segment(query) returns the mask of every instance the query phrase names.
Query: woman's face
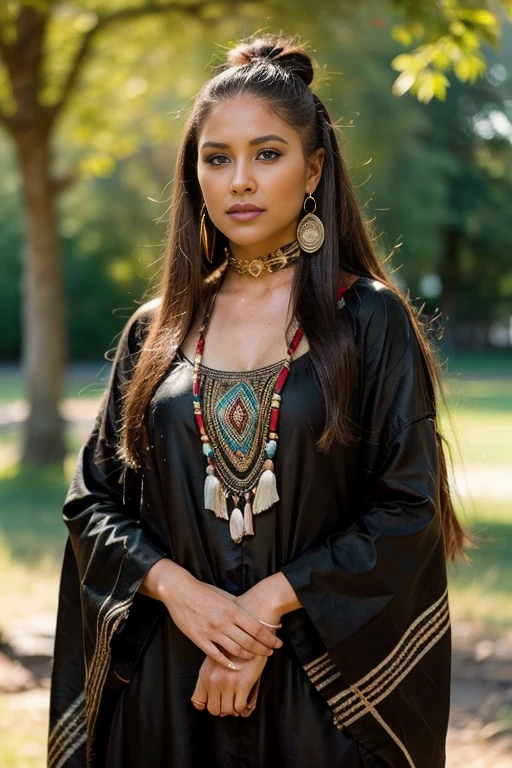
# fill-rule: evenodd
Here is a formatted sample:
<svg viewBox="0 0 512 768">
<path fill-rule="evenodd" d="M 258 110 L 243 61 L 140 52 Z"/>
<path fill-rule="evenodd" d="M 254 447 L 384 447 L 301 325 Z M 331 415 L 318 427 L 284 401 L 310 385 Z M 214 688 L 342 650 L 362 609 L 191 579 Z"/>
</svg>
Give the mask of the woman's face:
<svg viewBox="0 0 512 768">
<path fill-rule="evenodd" d="M 304 157 L 300 136 L 296 130 L 270 111 L 263 101 L 248 96 L 221 103 L 213 108 L 198 137 L 198 178 L 209 215 L 213 223 L 228 239 L 233 252 L 252 257 L 265 254 L 295 239 L 298 220 L 306 193 L 314 191 L 320 179 L 324 153 L 323 149 L 318 150 L 308 162 Z M 251 206 L 257 210 L 243 212 L 243 205 Z"/>
</svg>

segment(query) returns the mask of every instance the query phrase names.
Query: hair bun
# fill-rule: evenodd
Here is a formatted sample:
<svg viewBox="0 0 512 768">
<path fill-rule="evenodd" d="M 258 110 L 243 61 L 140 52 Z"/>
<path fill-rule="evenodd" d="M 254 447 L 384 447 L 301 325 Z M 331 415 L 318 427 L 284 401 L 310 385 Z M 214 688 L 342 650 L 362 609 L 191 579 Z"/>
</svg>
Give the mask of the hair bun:
<svg viewBox="0 0 512 768">
<path fill-rule="evenodd" d="M 228 53 L 227 62 L 228 67 L 237 67 L 270 63 L 277 64 L 287 71 L 300 77 L 306 85 L 310 85 L 313 80 L 314 74 L 312 60 L 305 50 L 304 46 L 292 39 L 272 36 L 267 36 L 240 43 Z"/>
</svg>

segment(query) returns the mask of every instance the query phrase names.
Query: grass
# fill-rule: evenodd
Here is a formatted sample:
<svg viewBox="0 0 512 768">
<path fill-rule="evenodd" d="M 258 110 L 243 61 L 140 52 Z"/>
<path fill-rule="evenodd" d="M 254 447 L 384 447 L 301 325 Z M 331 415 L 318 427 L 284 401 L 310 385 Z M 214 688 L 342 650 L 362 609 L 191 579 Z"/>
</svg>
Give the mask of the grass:
<svg viewBox="0 0 512 768">
<path fill-rule="evenodd" d="M 68 372 L 64 386 L 64 397 L 98 397 L 103 392 L 108 378 L 109 363 L 101 362 L 76 366 Z M 17 367 L 4 366 L 0 371 L 0 405 L 23 399 L 24 395 L 23 383 Z"/>
<path fill-rule="evenodd" d="M 450 567 L 449 572 L 452 616 L 454 620 L 462 620 L 476 622 L 493 634 L 512 626 L 512 602 L 510 595 L 512 580 L 512 521 L 510 513 L 510 502 L 476 500 L 473 508 L 467 516 L 466 521 L 478 540 L 478 548 L 470 553 L 472 563 L 460 562 Z"/>
<path fill-rule="evenodd" d="M 40 768 L 46 764 L 46 743 L 48 727 L 47 715 L 43 703 L 46 697 L 46 691 L 35 694 L 31 692 L 17 696 L 15 701 L 8 694 L 0 694 L 0 765 L 4 768 Z"/>
</svg>

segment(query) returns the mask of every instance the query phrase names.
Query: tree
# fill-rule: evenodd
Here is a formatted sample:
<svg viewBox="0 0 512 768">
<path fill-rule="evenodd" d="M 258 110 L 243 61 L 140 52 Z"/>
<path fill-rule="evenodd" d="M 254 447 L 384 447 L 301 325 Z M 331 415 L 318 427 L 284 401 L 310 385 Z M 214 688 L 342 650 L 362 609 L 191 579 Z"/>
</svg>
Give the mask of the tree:
<svg viewBox="0 0 512 768">
<path fill-rule="evenodd" d="M 105 127 L 106 101 L 97 100 L 105 80 L 119 79 L 121 92 L 134 101 L 148 90 L 148 78 L 137 77 L 135 65 L 144 56 L 168 61 L 170 39 L 174 52 L 183 44 L 183 22 L 187 20 L 187 36 L 206 24 L 209 28 L 222 22 L 225 34 L 239 29 L 232 10 L 244 8 L 241 0 L 83 0 L 72 4 L 65 0 L 11 0 L 0 7 L 0 123 L 12 140 L 22 180 L 25 233 L 23 252 L 24 307 L 23 312 L 23 356 L 27 396 L 30 410 L 24 433 L 23 460 L 29 464 L 63 460 L 65 447 L 59 407 L 65 356 L 63 269 L 57 207 L 60 194 L 72 184 L 78 173 L 100 174 L 110 167 L 112 152 L 124 156 L 135 150 L 138 136 L 126 129 L 120 142 L 112 133 L 106 138 L 104 152 L 86 156 L 87 163 L 77 157 L 76 170 L 60 171 L 54 151 L 62 121 L 69 116 L 72 103 L 73 115 L 68 123 L 86 144 L 88 132 Z M 427 0 L 389 0 L 390 5 L 403 13 L 403 23 L 394 30 L 404 44 L 418 43 L 411 60 L 401 61 L 400 92 L 411 89 L 424 101 L 431 95 L 443 97 L 443 88 L 428 88 L 424 83 L 461 62 L 478 56 L 481 40 L 496 41 L 499 24 L 483 0 L 479 12 L 467 9 L 465 1 L 443 0 L 433 5 Z M 323 13 L 350 13 L 351 3 L 325 3 Z M 276 0 L 257 13 L 274 13 L 282 24 L 279 8 L 287 3 Z M 433 46 L 440 39 L 445 55 L 426 55 L 423 45 Z M 309 2 L 293 6 L 293 13 L 310 15 L 315 4 Z M 246 19 L 254 23 L 254 6 L 248 3 Z M 150 86 L 170 90 L 158 76 Z M 123 109 L 125 121 L 134 120 L 134 110 Z M 161 120 L 147 126 L 147 130 L 160 131 Z M 458 64 L 458 77 L 468 75 Z M 124 45 L 115 45 L 120 36 Z"/>
<path fill-rule="evenodd" d="M 199 19 L 218 3 L 202 0 L 185 4 L 177 2 L 116 3 L 82 3 L 78 13 L 64 3 L 48 0 L 27 3 L 12 2 L 2 7 L 0 19 L 0 52 L 4 67 L 3 97 L 0 121 L 13 142 L 21 176 L 25 219 L 25 242 L 23 248 L 23 357 L 26 393 L 30 409 L 24 432 L 23 462 L 39 464 L 63 460 L 65 453 L 63 422 L 59 412 L 65 357 L 63 270 L 57 211 L 57 198 L 73 181 L 73 175 L 58 175 L 54 164 L 53 143 L 57 125 L 80 83 L 84 67 L 94 56 L 103 35 L 119 29 L 119 25 L 138 19 L 174 14 L 182 18 Z M 68 37 L 60 37 L 62 46 L 74 49 L 65 72 L 50 73 L 46 45 L 51 35 L 59 36 L 63 20 L 73 31 Z M 237 5 L 236 0 L 222 0 L 223 9 Z M 60 87 L 50 78 L 56 74 Z"/>
</svg>

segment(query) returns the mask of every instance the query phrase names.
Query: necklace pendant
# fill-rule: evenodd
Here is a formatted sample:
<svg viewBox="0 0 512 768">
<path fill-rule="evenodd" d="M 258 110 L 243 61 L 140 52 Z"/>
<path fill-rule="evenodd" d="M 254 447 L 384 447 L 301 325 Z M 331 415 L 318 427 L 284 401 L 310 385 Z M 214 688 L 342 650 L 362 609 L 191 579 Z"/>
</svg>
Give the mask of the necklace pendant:
<svg viewBox="0 0 512 768">
<path fill-rule="evenodd" d="M 254 277 L 258 277 L 261 273 L 263 270 L 263 266 L 260 260 L 254 260 L 249 264 L 248 268 L 248 272 Z"/>
</svg>

